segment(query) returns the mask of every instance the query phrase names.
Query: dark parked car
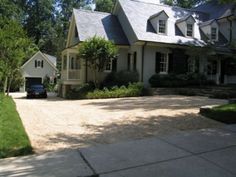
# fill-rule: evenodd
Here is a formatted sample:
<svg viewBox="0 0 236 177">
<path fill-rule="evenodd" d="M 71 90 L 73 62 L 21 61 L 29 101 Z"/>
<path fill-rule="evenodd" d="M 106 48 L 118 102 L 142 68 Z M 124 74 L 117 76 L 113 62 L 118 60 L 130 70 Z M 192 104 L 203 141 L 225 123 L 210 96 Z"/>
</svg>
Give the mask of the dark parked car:
<svg viewBox="0 0 236 177">
<path fill-rule="evenodd" d="M 27 98 L 47 98 L 47 92 L 43 85 L 32 85 L 27 91 Z"/>
</svg>

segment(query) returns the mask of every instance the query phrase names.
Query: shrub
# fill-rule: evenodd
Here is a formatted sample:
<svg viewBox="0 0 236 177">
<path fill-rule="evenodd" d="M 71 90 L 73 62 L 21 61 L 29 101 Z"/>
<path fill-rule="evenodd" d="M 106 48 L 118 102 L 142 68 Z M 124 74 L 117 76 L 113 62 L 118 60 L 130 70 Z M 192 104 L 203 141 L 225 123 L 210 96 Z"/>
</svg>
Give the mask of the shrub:
<svg viewBox="0 0 236 177">
<path fill-rule="evenodd" d="M 219 92 L 213 92 L 210 97 L 212 98 L 221 99 L 227 99 L 236 98 L 236 92 L 229 91 L 225 92 L 221 92 L 217 91 Z"/>
<path fill-rule="evenodd" d="M 94 84 L 91 82 L 89 83 L 87 83 L 80 86 L 76 88 L 70 90 L 67 94 L 66 98 L 71 99 L 85 99 L 88 92 L 90 92 L 94 90 L 95 88 Z"/>
<path fill-rule="evenodd" d="M 186 74 L 178 74 L 180 75 L 172 74 L 163 75 L 157 74 L 153 75 L 149 80 L 149 84 L 150 83 L 152 87 L 177 87 L 194 86 L 207 85 L 211 85 L 215 82 L 207 80 L 207 78 L 202 74 L 192 73 L 188 73 Z"/>
<path fill-rule="evenodd" d="M 139 83 L 135 83 L 131 84 L 131 83 L 127 86 L 129 87 L 124 86 L 118 87 L 116 86 L 109 89 L 108 88 L 104 88 L 101 90 L 99 90 L 97 89 L 92 92 L 89 92 L 86 97 L 87 98 L 91 99 L 108 98 L 113 98 L 130 97 L 141 96 L 143 94 L 143 90 L 144 88 L 143 84 Z"/>
<path fill-rule="evenodd" d="M 138 82 L 139 78 L 139 76 L 138 72 L 130 71 L 120 71 L 118 72 L 113 72 L 107 75 L 107 77 L 106 77 L 101 85 L 103 87 L 111 88 L 111 87 L 115 86 L 119 86 L 119 87 L 123 85 L 128 87 L 129 83 L 134 83 Z"/>
</svg>

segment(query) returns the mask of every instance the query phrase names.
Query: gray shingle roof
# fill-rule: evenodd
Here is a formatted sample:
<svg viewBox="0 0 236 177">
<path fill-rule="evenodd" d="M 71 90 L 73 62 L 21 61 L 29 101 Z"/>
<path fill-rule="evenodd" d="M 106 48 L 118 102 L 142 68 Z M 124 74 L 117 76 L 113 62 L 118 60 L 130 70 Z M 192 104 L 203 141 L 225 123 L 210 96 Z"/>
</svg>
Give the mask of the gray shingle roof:
<svg viewBox="0 0 236 177">
<path fill-rule="evenodd" d="M 201 12 L 208 13 L 209 15 L 208 21 L 209 20 L 214 19 L 218 19 L 232 15 L 232 10 L 235 6 L 236 8 L 236 3 L 226 4 L 221 4 L 217 1 L 219 0 L 215 0 L 201 5 L 200 5 L 195 8 L 193 8 L 193 10 Z"/>
<path fill-rule="evenodd" d="M 76 23 L 80 41 L 84 41 L 89 38 L 94 36 L 95 35 L 102 37 L 106 38 L 105 39 L 113 41 L 115 44 L 120 45 L 129 45 L 129 43 L 116 16 L 108 13 L 96 12 L 88 11 L 86 10 L 74 9 L 73 12 L 75 16 Z"/>
<path fill-rule="evenodd" d="M 215 21 L 217 20 L 213 19 L 211 20 L 209 20 L 201 23 L 200 26 L 201 27 L 206 26 L 211 24 Z"/>
<path fill-rule="evenodd" d="M 167 17 L 168 17 L 168 16 L 164 10 L 161 11 L 155 14 L 150 16 L 149 19 L 149 20 L 158 16 L 163 13 L 165 13 Z"/>
<path fill-rule="evenodd" d="M 145 41 L 164 43 L 175 44 L 189 45 L 200 46 L 204 46 L 206 43 L 202 40 L 194 38 L 188 38 L 183 36 L 179 36 L 173 35 L 172 36 L 160 35 L 147 30 L 148 24 L 148 20 L 152 15 L 162 11 L 164 10 L 167 14 L 169 17 L 168 21 L 175 22 L 171 24 L 174 26 L 168 26 L 168 28 L 175 29 L 175 23 L 177 20 L 185 17 L 189 15 L 193 15 L 196 19 L 198 23 L 205 14 L 199 13 L 194 13 L 193 11 L 177 7 L 175 7 L 159 4 L 148 3 L 142 2 L 135 0 L 119 0 L 119 2 L 122 8 L 125 13 L 128 20 L 133 29 L 135 34 L 136 34 L 137 38 L 136 40 Z"/>
<path fill-rule="evenodd" d="M 193 18 L 195 20 L 192 16 L 191 14 L 190 14 L 186 16 L 177 20 L 176 19 L 176 23 L 178 23 L 188 20 L 188 18 Z"/>
<path fill-rule="evenodd" d="M 51 63 L 52 64 L 56 67 L 57 63 L 57 58 L 54 56 L 43 53 L 48 59 Z"/>
</svg>

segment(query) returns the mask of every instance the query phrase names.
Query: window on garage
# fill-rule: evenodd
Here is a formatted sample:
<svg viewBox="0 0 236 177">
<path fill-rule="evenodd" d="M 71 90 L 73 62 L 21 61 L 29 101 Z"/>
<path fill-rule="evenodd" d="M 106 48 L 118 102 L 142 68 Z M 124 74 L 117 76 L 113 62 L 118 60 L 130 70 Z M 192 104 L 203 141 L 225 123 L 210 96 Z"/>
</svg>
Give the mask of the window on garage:
<svg viewBox="0 0 236 177">
<path fill-rule="evenodd" d="M 35 68 L 43 68 L 44 64 L 44 61 L 42 60 L 35 60 Z"/>
</svg>

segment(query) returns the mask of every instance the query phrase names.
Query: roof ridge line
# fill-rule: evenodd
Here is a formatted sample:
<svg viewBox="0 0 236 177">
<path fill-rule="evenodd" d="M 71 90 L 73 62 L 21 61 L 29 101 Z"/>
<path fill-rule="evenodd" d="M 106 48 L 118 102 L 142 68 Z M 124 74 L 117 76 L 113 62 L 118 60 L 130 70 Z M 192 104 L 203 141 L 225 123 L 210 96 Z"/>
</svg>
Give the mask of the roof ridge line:
<svg viewBox="0 0 236 177">
<path fill-rule="evenodd" d="M 73 8 L 73 10 L 85 12 L 90 13 L 94 13 L 101 14 L 112 15 L 112 13 L 102 12 L 98 11 L 94 11 L 90 10 L 82 9 Z"/>
</svg>

